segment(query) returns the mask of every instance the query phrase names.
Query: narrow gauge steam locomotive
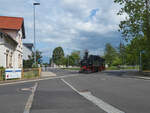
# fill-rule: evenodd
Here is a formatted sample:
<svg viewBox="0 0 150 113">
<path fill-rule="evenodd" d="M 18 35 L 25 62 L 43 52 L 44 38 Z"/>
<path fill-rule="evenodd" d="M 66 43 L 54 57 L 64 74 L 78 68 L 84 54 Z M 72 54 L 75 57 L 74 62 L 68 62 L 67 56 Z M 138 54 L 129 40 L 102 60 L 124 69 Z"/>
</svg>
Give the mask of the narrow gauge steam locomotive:
<svg viewBox="0 0 150 113">
<path fill-rule="evenodd" d="M 84 58 L 80 61 L 80 72 L 83 73 L 89 73 L 101 71 L 105 69 L 105 59 L 104 59 L 99 56 L 95 55 L 88 55 L 88 53 L 86 50 Z"/>
</svg>

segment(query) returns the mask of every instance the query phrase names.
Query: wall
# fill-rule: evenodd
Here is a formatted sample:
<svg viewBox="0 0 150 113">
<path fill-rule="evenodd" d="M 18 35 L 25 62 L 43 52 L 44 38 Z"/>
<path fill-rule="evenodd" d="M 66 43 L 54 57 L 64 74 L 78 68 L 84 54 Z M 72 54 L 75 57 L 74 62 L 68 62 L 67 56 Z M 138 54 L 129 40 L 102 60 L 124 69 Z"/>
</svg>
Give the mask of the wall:
<svg viewBox="0 0 150 113">
<path fill-rule="evenodd" d="M 15 59 L 16 61 L 14 54 L 14 52 L 16 48 L 16 43 L 15 43 L 9 38 L 5 37 L 1 38 L 3 37 L 0 37 L 0 66 L 7 68 L 11 68 L 14 67 L 15 63 Z M 6 62 L 6 55 L 8 55 L 7 60 Z"/>
<path fill-rule="evenodd" d="M 6 33 L 9 34 L 12 38 L 18 42 L 18 45 L 16 46 L 12 44 L 14 43 L 7 43 L 6 39 L 5 42 L 5 44 L 3 50 L 1 48 L 2 53 L 4 51 L 6 51 L 4 52 L 9 51 L 7 54 L 10 54 L 8 55 L 12 54 L 12 62 L 13 60 L 12 65 L 12 67 L 15 68 L 22 68 L 23 66 L 23 51 L 22 47 L 23 49 L 22 42 L 22 29 L 18 30 L 20 31 L 14 30 L 2 30 Z M 5 59 L 5 63 L 6 63 L 6 52 L 4 57 Z M 2 62 L 1 57 L 0 62 L 0 63 Z M 6 68 L 6 64 L 5 65 Z"/>
<path fill-rule="evenodd" d="M 29 58 L 27 57 L 32 55 L 32 51 L 24 45 L 23 46 L 23 60 L 28 60 Z"/>
<path fill-rule="evenodd" d="M 6 62 L 4 51 L 5 53 L 4 44 L 4 40 L 0 35 L 0 67 L 6 67 L 6 63 L 5 60 Z"/>
</svg>

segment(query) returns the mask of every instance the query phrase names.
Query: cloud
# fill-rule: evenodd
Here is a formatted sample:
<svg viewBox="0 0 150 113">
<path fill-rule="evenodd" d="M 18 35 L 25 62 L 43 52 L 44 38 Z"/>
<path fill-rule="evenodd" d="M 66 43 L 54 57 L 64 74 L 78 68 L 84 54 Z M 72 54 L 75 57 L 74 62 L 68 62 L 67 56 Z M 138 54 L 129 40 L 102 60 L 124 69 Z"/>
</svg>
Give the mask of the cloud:
<svg viewBox="0 0 150 113">
<path fill-rule="evenodd" d="M 120 7 L 116 4 L 113 3 L 113 0 L 71 0 L 27 0 L 0 0 L 0 8 L 1 6 L 0 14 L 8 16 L 20 16 L 24 17 L 25 21 L 26 38 L 25 42 L 33 42 L 33 2 L 40 2 L 41 5 L 36 7 L 36 36 L 37 48 L 42 51 L 44 55 L 50 55 L 53 49 L 57 46 L 61 46 L 67 51 L 68 51 L 66 48 L 81 50 L 84 49 L 88 49 L 94 52 L 97 48 L 102 51 L 104 48 L 104 44 L 108 42 L 116 46 L 119 44 L 120 33 L 117 32 L 120 20 L 124 19 L 126 15 L 120 16 L 116 15 Z"/>
</svg>

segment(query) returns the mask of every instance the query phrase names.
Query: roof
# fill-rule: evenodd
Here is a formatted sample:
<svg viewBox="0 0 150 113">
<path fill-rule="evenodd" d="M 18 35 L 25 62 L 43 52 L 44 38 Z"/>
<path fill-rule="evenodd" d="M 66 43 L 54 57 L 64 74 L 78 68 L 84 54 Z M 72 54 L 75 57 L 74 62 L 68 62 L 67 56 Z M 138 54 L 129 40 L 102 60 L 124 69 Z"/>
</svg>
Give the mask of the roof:
<svg viewBox="0 0 150 113">
<path fill-rule="evenodd" d="M 10 17 L 4 16 L 0 16 L 0 28 L 3 29 L 10 29 L 19 30 L 22 26 L 23 22 L 23 18 L 21 17 Z"/>
<path fill-rule="evenodd" d="M 33 43 L 23 43 L 23 45 L 29 46 L 33 46 Z"/>
<path fill-rule="evenodd" d="M 0 16 L 0 29 L 16 30 L 20 30 L 22 27 L 23 31 L 23 38 L 25 38 L 24 22 L 24 19 L 21 17 L 12 17 L 4 16 Z"/>
<path fill-rule="evenodd" d="M 28 49 L 32 50 L 33 46 L 33 43 L 24 43 L 22 44 L 28 48 Z"/>
</svg>

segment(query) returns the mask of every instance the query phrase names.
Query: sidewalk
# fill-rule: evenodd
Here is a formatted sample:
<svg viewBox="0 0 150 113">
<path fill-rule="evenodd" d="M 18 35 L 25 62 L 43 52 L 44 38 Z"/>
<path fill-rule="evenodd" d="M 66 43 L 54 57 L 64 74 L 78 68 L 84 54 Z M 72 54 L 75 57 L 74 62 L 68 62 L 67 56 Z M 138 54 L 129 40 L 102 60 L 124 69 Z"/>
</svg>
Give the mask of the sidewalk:
<svg viewBox="0 0 150 113">
<path fill-rule="evenodd" d="M 116 73 L 114 72 L 119 73 L 121 74 L 119 76 L 133 78 L 142 79 L 146 80 L 150 80 L 150 72 L 140 72 L 137 70 L 107 70 L 104 72 L 107 72 L 111 73 L 111 72 L 115 74 Z"/>
<path fill-rule="evenodd" d="M 57 75 L 51 72 L 41 72 L 41 77 L 53 77 Z"/>
<path fill-rule="evenodd" d="M 136 72 L 133 71 L 131 72 L 127 72 L 128 76 L 131 77 L 140 79 L 149 80 L 150 80 L 150 72 L 144 72 L 134 71 Z"/>
</svg>

